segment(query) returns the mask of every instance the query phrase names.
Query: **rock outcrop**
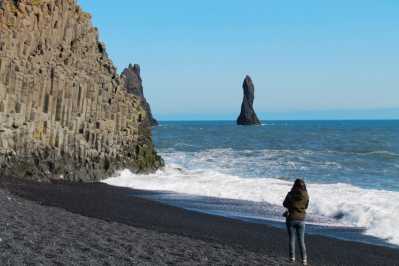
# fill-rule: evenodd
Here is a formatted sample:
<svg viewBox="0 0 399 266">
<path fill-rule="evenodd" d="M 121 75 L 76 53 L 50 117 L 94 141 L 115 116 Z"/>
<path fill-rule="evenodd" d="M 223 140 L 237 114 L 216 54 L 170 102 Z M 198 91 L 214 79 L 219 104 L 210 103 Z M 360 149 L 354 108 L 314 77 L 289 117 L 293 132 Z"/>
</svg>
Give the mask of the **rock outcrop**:
<svg viewBox="0 0 399 266">
<path fill-rule="evenodd" d="M 121 77 L 124 83 L 124 85 L 128 92 L 131 93 L 139 98 L 143 107 L 146 110 L 147 114 L 146 119 L 147 117 L 146 123 L 151 126 L 157 126 L 158 124 L 157 120 L 153 117 L 150 106 L 144 96 L 142 81 L 142 79 L 140 73 L 140 66 L 137 64 L 131 65 L 131 63 L 128 67 L 124 69 L 121 75 Z"/>
<path fill-rule="evenodd" d="M 133 171 L 152 171 L 162 166 L 163 161 L 155 152 L 151 138 L 151 131 L 144 121 L 148 120 L 146 108 L 139 96 L 127 92 L 111 61 L 107 55 L 105 45 L 99 41 L 97 29 L 92 26 L 90 14 L 83 12 L 74 0 L 0 0 L 0 176 L 5 176 L 46 181 L 53 179 L 62 179 L 70 181 L 96 181 L 109 176 L 118 169 L 127 168 Z"/>
<path fill-rule="evenodd" d="M 237 124 L 240 125 L 257 125 L 261 124 L 255 112 L 253 107 L 254 97 L 254 92 L 255 88 L 253 83 L 251 77 L 247 75 L 244 80 L 243 85 L 243 91 L 244 95 L 243 100 L 241 107 L 241 112 L 238 118 L 237 119 Z"/>
</svg>

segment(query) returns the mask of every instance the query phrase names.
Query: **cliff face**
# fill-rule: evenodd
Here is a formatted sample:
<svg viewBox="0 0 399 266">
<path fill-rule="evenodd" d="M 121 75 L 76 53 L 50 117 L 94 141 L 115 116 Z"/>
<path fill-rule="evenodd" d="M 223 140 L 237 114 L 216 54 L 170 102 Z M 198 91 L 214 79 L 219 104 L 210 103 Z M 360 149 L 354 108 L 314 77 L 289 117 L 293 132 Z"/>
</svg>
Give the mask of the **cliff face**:
<svg viewBox="0 0 399 266">
<path fill-rule="evenodd" d="M 139 98 L 143 106 L 147 113 L 147 119 L 146 123 L 150 126 L 154 126 L 158 125 L 158 124 L 157 120 L 153 117 L 150 106 L 144 96 L 142 81 L 142 79 L 140 73 L 140 66 L 136 64 L 134 66 L 130 64 L 128 67 L 124 69 L 121 75 L 124 85 L 128 92 L 133 94 Z"/>
<path fill-rule="evenodd" d="M 55 178 L 61 178 L 72 181 L 95 181 L 107 177 L 117 169 L 126 168 L 136 171 L 154 171 L 164 163 L 156 153 L 152 144 L 150 128 L 146 126 L 147 112 L 139 97 L 127 92 L 106 53 L 104 44 L 99 42 L 97 29 L 92 26 L 90 15 L 82 11 L 74 0 L 0 0 L 0 176 L 28 178 L 43 181 Z"/>
<path fill-rule="evenodd" d="M 255 87 L 250 76 L 247 75 L 244 80 L 243 85 L 243 101 L 241 107 L 241 112 L 238 118 L 237 119 L 237 124 L 240 125 L 257 125 L 261 124 L 253 108 L 254 96 Z"/>
</svg>

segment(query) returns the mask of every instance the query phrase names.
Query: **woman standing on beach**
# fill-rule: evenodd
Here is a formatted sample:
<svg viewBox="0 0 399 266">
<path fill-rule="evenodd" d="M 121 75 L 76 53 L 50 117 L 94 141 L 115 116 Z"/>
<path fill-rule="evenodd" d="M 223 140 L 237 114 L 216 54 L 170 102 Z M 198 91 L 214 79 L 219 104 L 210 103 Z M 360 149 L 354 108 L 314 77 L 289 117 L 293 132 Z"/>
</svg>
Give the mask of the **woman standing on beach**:
<svg viewBox="0 0 399 266">
<path fill-rule="evenodd" d="M 283 206 L 288 209 L 284 214 L 286 218 L 286 222 L 289 238 L 289 256 L 291 262 L 295 262 L 295 241 L 297 236 L 300 248 L 302 260 L 303 265 L 307 265 L 307 258 L 305 242 L 304 238 L 305 236 L 305 222 L 306 210 L 308 207 L 309 202 L 309 198 L 306 187 L 305 182 L 301 179 L 296 179 L 291 190 L 287 195 L 283 203 Z"/>
</svg>

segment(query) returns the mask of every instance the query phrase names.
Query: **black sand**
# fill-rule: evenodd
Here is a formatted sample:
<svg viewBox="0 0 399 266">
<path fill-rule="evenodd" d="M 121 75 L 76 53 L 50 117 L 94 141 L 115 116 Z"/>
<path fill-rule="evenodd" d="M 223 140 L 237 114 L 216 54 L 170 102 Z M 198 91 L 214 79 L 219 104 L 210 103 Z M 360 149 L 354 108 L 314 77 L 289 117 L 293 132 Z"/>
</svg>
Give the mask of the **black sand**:
<svg viewBox="0 0 399 266">
<path fill-rule="evenodd" d="M 225 218 L 188 211 L 132 196 L 132 191 L 136 194 L 141 192 L 129 189 L 113 187 L 105 184 L 42 184 L 13 181 L 2 179 L 1 184 L 3 188 L 0 192 L 0 233 L 1 265 L 286 265 L 287 237 L 285 231 L 264 225 L 252 224 Z M 310 265 L 399 265 L 399 250 L 376 246 L 327 238 L 320 236 L 307 236 Z"/>
</svg>

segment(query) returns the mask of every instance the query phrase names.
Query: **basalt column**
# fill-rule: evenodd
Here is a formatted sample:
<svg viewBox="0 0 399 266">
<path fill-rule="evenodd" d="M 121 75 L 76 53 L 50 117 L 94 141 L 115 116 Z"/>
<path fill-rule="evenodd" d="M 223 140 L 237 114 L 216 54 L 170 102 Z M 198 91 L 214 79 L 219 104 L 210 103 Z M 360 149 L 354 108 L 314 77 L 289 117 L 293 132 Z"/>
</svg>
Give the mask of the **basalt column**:
<svg viewBox="0 0 399 266">
<path fill-rule="evenodd" d="M 90 14 L 83 12 L 74 0 L 0 0 L 0 176 L 27 178 L 42 181 L 61 179 L 72 181 L 95 181 L 108 177 L 117 170 L 126 168 L 135 171 L 145 172 L 157 169 L 164 163 L 156 153 L 153 146 L 150 127 L 144 122 L 148 119 L 148 114 L 141 98 L 134 94 L 128 93 L 107 54 L 105 45 L 99 41 L 97 29 L 92 26 Z"/>
</svg>

